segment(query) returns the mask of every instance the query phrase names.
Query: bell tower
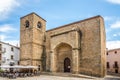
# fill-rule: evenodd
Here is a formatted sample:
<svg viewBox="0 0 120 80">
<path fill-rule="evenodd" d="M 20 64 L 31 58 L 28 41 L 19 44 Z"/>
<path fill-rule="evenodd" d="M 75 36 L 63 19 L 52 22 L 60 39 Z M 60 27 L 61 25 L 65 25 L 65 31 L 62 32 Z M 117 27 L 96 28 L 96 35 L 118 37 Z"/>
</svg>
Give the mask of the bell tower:
<svg viewBox="0 0 120 80">
<path fill-rule="evenodd" d="M 45 39 L 46 25 L 46 21 L 38 15 L 35 13 L 31 13 L 25 16 L 20 18 L 20 65 L 24 65 L 39 66 L 41 71 L 42 69 L 43 71 L 42 67 L 43 63 L 43 59 L 42 57 L 44 54 L 44 43 Z"/>
</svg>

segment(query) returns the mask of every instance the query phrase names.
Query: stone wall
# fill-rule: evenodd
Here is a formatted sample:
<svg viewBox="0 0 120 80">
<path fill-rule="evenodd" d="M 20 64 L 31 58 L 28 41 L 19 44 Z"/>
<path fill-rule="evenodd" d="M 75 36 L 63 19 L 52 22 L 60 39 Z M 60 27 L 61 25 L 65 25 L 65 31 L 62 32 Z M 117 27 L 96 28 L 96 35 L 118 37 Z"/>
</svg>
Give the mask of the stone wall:
<svg viewBox="0 0 120 80">
<path fill-rule="evenodd" d="M 79 73 L 88 75 L 93 76 L 95 76 L 104 77 L 106 73 L 106 68 L 105 70 L 106 64 L 105 65 L 106 60 L 105 55 L 106 51 L 105 40 L 105 35 L 104 22 L 102 17 L 101 16 L 97 16 L 83 20 L 69 24 L 62 26 L 46 31 L 46 21 L 38 15 L 34 13 L 32 13 L 30 14 L 25 16 L 21 18 L 20 39 L 20 43 L 21 59 L 20 64 L 23 65 L 33 65 L 37 66 L 40 65 L 41 71 L 42 71 L 44 67 L 44 71 L 59 72 L 64 72 L 64 62 L 65 58 L 69 58 L 71 62 L 71 67 L 70 65 L 71 71 L 69 72 L 79 74 Z M 25 21 L 28 20 L 29 20 L 30 24 L 29 28 L 25 28 Z M 42 24 L 43 25 L 39 28 L 37 28 L 37 24 L 39 20 Z"/>
<path fill-rule="evenodd" d="M 66 25 L 50 30 L 48 30 L 46 36 L 47 34 L 47 42 L 46 47 L 48 56 L 50 57 L 50 58 L 48 58 L 46 59 L 50 59 L 50 61 L 54 60 L 52 58 L 55 57 L 53 55 L 54 53 L 54 48 L 61 43 L 66 43 L 72 46 L 73 49 L 77 49 L 77 50 L 79 54 L 76 53 L 74 56 L 80 56 L 78 57 L 79 67 L 79 73 L 90 75 L 96 76 L 100 76 L 102 77 L 104 76 L 106 72 L 105 67 L 105 35 L 104 22 L 102 18 L 103 17 L 98 16 L 91 18 L 81 21 L 76 22 L 71 24 Z M 52 62 L 48 63 L 48 64 L 53 63 L 55 60 Z M 51 57 L 51 54 L 53 57 Z M 51 67 L 49 65 L 47 66 Z M 51 53 L 48 52 L 53 52 Z M 73 52 L 72 54 L 74 54 Z M 74 64 L 73 66 L 75 66 Z"/>
</svg>

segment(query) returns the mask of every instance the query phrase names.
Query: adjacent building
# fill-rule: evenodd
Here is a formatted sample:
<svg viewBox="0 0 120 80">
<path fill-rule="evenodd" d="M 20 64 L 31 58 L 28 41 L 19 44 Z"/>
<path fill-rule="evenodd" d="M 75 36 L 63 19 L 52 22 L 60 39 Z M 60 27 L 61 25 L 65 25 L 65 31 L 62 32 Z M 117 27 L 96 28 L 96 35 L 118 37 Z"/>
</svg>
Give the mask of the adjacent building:
<svg viewBox="0 0 120 80">
<path fill-rule="evenodd" d="M 92 76 L 95 76 L 104 77 L 106 73 L 106 41 L 105 32 L 104 21 L 102 17 L 98 15 L 87 19 L 75 22 L 58 27 L 50 30 L 46 30 L 46 20 L 41 17 L 35 13 L 31 13 L 27 15 L 20 18 L 20 64 L 23 65 L 27 65 L 38 66 L 39 68 L 37 69 L 41 71 L 60 72 L 64 73 L 66 72 L 76 74 L 84 74 Z"/>
<path fill-rule="evenodd" d="M 20 56 L 19 47 L 14 46 L 8 43 L 7 43 L 0 41 L 0 65 L 3 66 L 14 65 L 18 65 L 19 63 Z"/>
<path fill-rule="evenodd" d="M 108 50 L 107 52 L 107 69 L 108 73 L 120 73 L 120 48 L 116 49 Z"/>
</svg>

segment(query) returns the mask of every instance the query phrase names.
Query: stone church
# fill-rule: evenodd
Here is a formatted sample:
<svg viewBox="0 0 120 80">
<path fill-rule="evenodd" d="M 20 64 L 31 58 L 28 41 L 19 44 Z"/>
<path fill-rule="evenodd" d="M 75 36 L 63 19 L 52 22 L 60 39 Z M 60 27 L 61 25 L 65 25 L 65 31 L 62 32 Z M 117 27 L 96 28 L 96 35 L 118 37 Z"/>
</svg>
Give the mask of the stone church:
<svg viewBox="0 0 120 80">
<path fill-rule="evenodd" d="M 104 21 L 102 17 L 98 15 L 90 18 L 75 22 L 58 27 L 50 30 L 46 30 L 46 20 L 41 17 L 35 13 L 34 12 L 20 18 L 20 64 L 23 65 L 31 65 L 40 67 L 37 69 L 41 71 L 52 72 L 50 73 L 57 72 L 64 73 L 66 72 L 76 74 L 82 74 L 96 76 L 100 77 L 104 77 L 106 73 L 106 48 L 106 43 Z"/>
</svg>

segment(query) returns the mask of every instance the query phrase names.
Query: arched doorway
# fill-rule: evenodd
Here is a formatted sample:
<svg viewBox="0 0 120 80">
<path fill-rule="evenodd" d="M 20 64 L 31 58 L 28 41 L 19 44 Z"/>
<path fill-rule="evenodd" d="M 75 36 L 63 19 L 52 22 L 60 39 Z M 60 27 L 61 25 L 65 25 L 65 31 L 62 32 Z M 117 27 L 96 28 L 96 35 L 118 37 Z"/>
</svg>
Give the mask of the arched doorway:
<svg viewBox="0 0 120 80">
<path fill-rule="evenodd" d="M 69 58 L 65 58 L 64 61 L 64 72 L 70 72 L 71 66 L 71 62 Z"/>
<path fill-rule="evenodd" d="M 54 60 L 55 58 L 54 62 L 56 66 L 54 68 L 56 72 L 70 72 L 70 67 L 73 68 L 71 67 L 72 61 L 71 63 L 72 59 L 72 49 L 71 45 L 70 45 L 66 43 L 61 43 L 57 46 L 56 46 L 54 54 Z M 52 65 L 52 64 L 51 63 L 51 65 Z"/>
</svg>

